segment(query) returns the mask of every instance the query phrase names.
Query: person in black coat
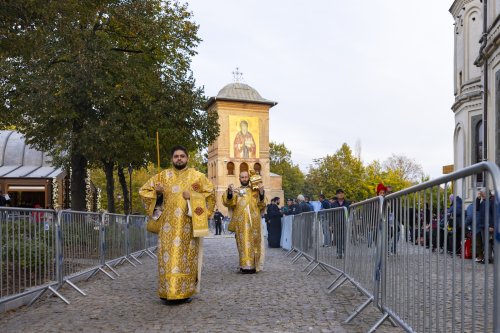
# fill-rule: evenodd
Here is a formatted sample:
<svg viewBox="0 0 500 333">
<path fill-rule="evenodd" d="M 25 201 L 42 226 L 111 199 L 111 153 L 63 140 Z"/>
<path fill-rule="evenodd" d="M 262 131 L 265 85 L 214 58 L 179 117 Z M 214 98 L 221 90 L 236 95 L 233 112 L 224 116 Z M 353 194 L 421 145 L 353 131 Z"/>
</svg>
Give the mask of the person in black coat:
<svg viewBox="0 0 500 333">
<path fill-rule="evenodd" d="M 6 197 L 5 195 L 4 197 L 2 190 L 0 190 L 0 207 L 3 207 L 8 205 L 9 201 Z"/>
<path fill-rule="evenodd" d="M 279 205 L 280 201 L 279 197 L 276 197 L 271 200 L 271 204 L 268 205 L 266 215 L 269 220 L 268 239 L 268 243 L 270 248 L 279 248 L 280 246 L 281 235 L 282 227 L 281 222 L 281 218 L 283 214 L 280 210 Z"/>
<path fill-rule="evenodd" d="M 299 196 L 298 194 L 297 200 L 299 207 L 300 213 L 303 213 L 312 211 L 312 209 L 310 205 L 305 201 L 305 197 L 301 194 Z"/>
<path fill-rule="evenodd" d="M 476 244 L 477 252 L 477 257 L 475 260 L 480 263 L 485 263 L 485 257 L 487 256 L 490 263 L 493 263 L 493 255 L 492 257 L 493 244 L 489 244 L 487 253 L 487 243 L 489 243 L 490 237 L 494 230 L 494 218 L 495 202 L 493 193 L 488 198 L 486 189 L 482 188 L 479 192 L 476 201 L 476 209 L 478 213 L 477 220 L 476 234 L 477 240 Z M 488 220 L 488 225 L 486 228 L 486 220 Z M 487 211 L 487 200 L 489 206 Z"/>
<path fill-rule="evenodd" d="M 344 250 L 345 244 L 344 246 L 345 241 L 347 226 L 347 220 L 345 216 L 341 215 L 336 215 L 337 218 L 333 220 L 332 230 L 333 234 L 333 239 L 335 242 L 337 249 L 337 258 L 340 259 L 343 257 Z M 349 210 L 350 202 L 345 199 L 345 192 L 341 189 L 337 189 L 336 192 L 337 201 L 334 202 L 331 206 L 331 208 L 338 208 L 345 207 Z"/>
<path fill-rule="evenodd" d="M 214 214 L 215 228 L 216 232 L 215 235 L 221 235 L 222 223 L 224 216 L 217 208 L 216 211 Z"/>
</svg>

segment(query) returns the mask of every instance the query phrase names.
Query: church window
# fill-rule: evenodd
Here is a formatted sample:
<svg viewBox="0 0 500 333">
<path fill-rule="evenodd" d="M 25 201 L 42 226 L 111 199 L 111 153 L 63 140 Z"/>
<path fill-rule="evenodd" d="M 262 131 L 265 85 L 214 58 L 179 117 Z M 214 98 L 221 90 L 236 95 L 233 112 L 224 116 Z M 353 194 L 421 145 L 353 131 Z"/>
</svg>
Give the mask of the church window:
<svg viewBox="0 0 500 333">
<path fill-rule="evenodd" d="M 461 93 L 461 91 L 463 80 L 462 71 L 460 71 L 459 74 L 459 80 L 458 89 Z"/>
<path fill-rule="evenodd" d="M 228 162 L 227 165 L 227 174 L 230 175 L 234 175 L 234 169 L 235 167 L 233 162 Z"/>
<path fill-rule="evenodd" d="M 260 163 L 255 163 L 254 166 L 254 170 L 257 174 L 261 174 L 261 167 Z"/>
<path fill-rule="evenodd" d="M 484 133 L 483 122 L 481 119 L 476 125 L 475 134 L 476 138 L 475 143 L 476 141 L 476 163 L 481 162 L 483 159 L 483 143 Z"/>
<path fill-rule="evenodd" d="M 243 172 L 248 172 L 249 168 L 248 169 L 248 164 L 244 162 L 240 164 L 240 173 Z"/>
<path fill-rule="evenodd" d="M 484 129 L 483 122 L 481 119 L 475 126 L 475 134 L 474 132 L 475 138 L 475 146 L 476 144 L 475 151 L 475 163 L 480 163 L 483 159 L 483 147 Z M 483 174 L 481 173 L 477 175 L 477 182 L 482 184 L 483 180 Z"/>
</svg>

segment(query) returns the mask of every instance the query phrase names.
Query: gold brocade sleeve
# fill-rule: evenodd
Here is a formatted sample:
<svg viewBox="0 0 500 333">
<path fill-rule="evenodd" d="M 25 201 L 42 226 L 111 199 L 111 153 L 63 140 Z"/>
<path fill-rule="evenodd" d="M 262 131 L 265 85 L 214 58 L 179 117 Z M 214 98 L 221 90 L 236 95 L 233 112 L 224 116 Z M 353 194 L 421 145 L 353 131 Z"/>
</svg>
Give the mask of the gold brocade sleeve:
<svg viewBox="0 0 500 333">
<path fill-rule="evenodd" d="M 155 188 L 155 184 L 159 183 L 160 178 L 160 174 L 157 174 L 149 179 L 144 185 L 140 188 L 139 193 L 145 208 L 148 216 L 152 216 L 156 202 L 157 196 Z"/>
<path fill-rule="evenodd" d="M 233 190 L 233 195 L 231 199 L 228 199 L 228 190 L 226 190 L 224 194 L 222 196 L 223 205 L 229 208 L 232 208 L 236 206 L 237 202 L 237 197 Z"/>
<path fill-rule="evenodd" d="M 258 200 L 257 204 L 258 208 L 262 211 L 265 207 L 266 209 L 267 203 L 267 199 L 264 194 L 264 199 L 262 201 Z M 258 198 L 260 198 L 259 196 Z"/>
<path fill-rule="evenodd" d="M 207 179 L 207 177 L 203 176 L 201 180 L 203 192 L 204 196 L 205 194 L 206 201 L 206 205 L 208 212 L 208 214 L 210 217 L 215 209 L 216 200 L 215 199 L 215 190 L 213 185 L 212 182 Z"/>
</svg>

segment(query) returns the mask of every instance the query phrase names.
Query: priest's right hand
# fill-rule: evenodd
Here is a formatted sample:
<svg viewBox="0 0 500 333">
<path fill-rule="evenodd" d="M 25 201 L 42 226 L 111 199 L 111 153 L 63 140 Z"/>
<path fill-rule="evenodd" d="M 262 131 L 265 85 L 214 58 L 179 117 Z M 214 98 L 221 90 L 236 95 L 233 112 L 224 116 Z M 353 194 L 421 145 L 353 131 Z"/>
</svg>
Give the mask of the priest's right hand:
<svg viewBox="0 0 500 333">
<path fill-rule="evenodd" d="M 163 194 L 164 190 L 164 188 L 162 184 L 159 183 L 155 185 L 155 189 L 157 193 L 162 194 Z"/>
<path fill-rule="evenodd" d="M 234 188 L 233 184 L 230 184 L 228 187 L 228 192 L 231 193 L 232 193 Z"/>
</svg>

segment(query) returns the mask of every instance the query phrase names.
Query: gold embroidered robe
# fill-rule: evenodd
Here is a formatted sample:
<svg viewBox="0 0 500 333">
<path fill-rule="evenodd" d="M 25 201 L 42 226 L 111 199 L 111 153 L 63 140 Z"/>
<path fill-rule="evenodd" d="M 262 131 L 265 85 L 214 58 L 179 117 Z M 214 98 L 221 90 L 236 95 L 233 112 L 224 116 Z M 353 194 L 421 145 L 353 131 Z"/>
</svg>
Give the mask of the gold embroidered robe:
<svg viewBox="0 0 500 333">
<path fill-rule="evenodd" d="M 239 258 L 240 268 L 245 269 L 256 269 L 256 271 L 262 270 L 263 266 L 265 253 L 261 221 L 261 212 L 266 206 L 266 199 L 260 200 L 259 194 L 259 190 L 252 190 L 248 187 L 241 187 L 234 190 L 232 198 L 228 200 L 228 190 L 222 195 L 223 205 L 233 210 L 230 223 L 234 223 L 236 228 L 236 241 L 239 254 Z"/>
<path fill-rule="evenodd" d="M 159 219 L 161 227 L 158 236 L 158 293 L 161 298 L 171 300 L 188 298 L 199 291 L 202 256 L 202 238 L 193 237 L 192 219 L 187 215 L 188 209 L 186 200 L 182 196 L 183 191 L 189 191 L 203 194 L 206 198 L 208 215 L 212 215 L 215 205 L 214 185 L 201 173 L 192 168 L 180 170 L 173 168 L 164 170 L 150 179 L 142 187 L 139 192 L 147 211 L 148 216 L 152 216 L 157 198 L 155 184 L 162 184 L 164 188 L 163 199 L 163 211 Z"/>
</svg>

